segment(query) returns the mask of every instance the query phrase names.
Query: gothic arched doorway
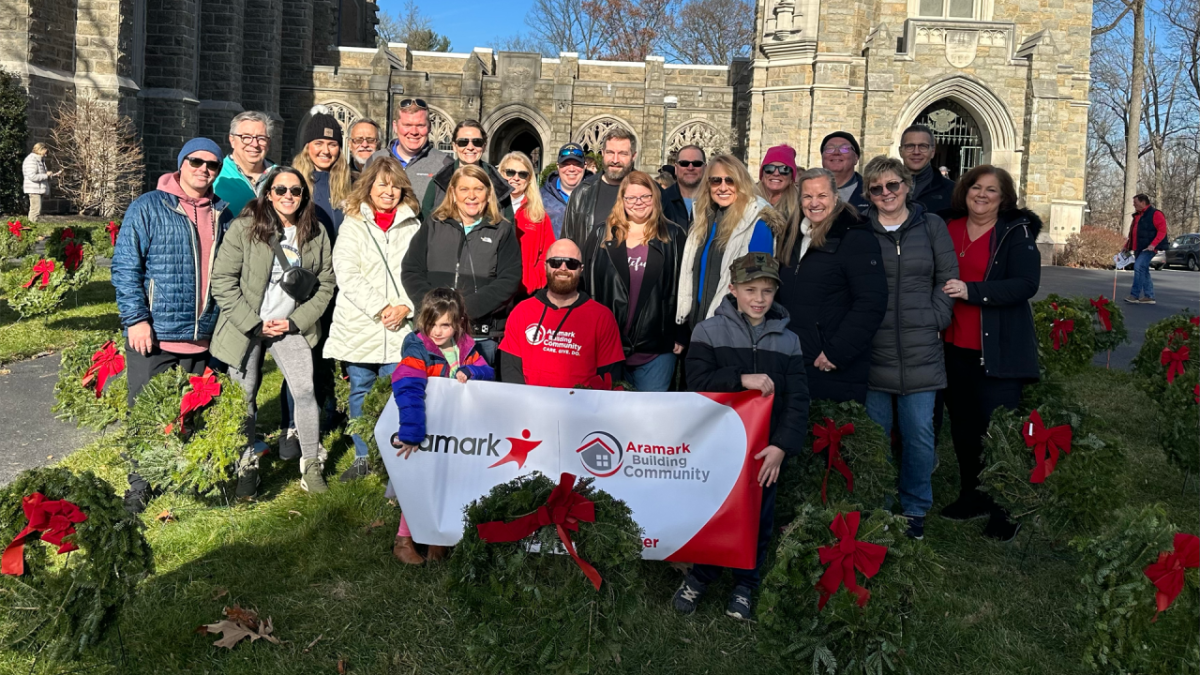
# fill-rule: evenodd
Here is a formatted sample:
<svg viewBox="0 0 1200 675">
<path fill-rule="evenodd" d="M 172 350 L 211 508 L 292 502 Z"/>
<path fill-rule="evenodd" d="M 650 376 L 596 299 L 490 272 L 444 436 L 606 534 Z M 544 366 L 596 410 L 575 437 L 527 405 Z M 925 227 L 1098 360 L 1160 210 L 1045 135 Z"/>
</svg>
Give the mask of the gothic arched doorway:
<svg viewBox="0 0 1200 675">
<path fill-rule="evenodd" d="M 952 99 L 941 99 L 928 106 L 917 117 L 914 123 L 926 125 L 934 131 L 936 148 L 932 164 L 936 167 L 947 167 L 949 179 L 956 180 L 969 170 L 982 162 L 987 150 L 977 122 L 967 109 Z"/>
<path fill-rule="evenodd" d="M 540 135 L 537 129 L 528 121 L 519 117 L 515 117 L 502 124 L 493 134 L 489 142 L 489 162 L 497 166 L 504 156 L 510 152 L 519 151 L 530 157 L 533 162 L 535 170 L 540 170 L 544 160 L 544 152 Z"/>
</svg>

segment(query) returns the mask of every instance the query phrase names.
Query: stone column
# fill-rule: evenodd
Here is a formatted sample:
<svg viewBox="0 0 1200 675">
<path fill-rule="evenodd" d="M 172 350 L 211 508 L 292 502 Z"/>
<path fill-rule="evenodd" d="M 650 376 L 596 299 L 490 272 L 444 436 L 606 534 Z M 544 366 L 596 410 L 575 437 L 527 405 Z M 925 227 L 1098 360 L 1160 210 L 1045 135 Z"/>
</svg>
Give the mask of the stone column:
<svg viewBox="0 0 1200 675">
<path fill-rule="evenodd" d="M 280 51 L 282 64 L 287 64 L 286 68 L 281 68 L 279 110 L 284 122 L 278 146 L 284 158 L 290 158 L 295 151 L 294 147 L 299 125 L 311 106 L 313 82 L 312 65 L 312 52 L 314 17 L 312 2 L 289 0 L 283 3 Z"/>
<path fill-rule="evenodd" d="M 244 109 L 261 111 L 270 115 L 276 122 L 274 136 L 268 156 L 277 163 L 282 160 L 283 126 L 280 111 L 281 43 L 281 31 L 284 0 L 245 0 L 245 17 L 242 34 L 241 103 Z"/>
<path fill-rule="evenodd" d="M 146 156 L 147 184 L 153 187 L 160 174 L 177 170 L 176 157 L 185 140 L 198 135 L 198 101 L 196 93 L 199 64 L 198 42 L 199 22 L 199 0 L 148 0 L 145 64 L 143 87 L 138 96 L 142 100 L 143 120 L 142 130 Z"/>
<path fill-rule="evenodd" d="M 245 0 L 202 0 L 199 81 L 199 133 L 214 140 L 229 152 L 227 139 L 229 122 L 233 116 L 242 111 L 243 47 L 244 38 Z"/>
<path fill-rule="evenodd" d="M 574 126 L 573 113 L 574 83 L 578 77 L 579 65 L 578 54 L 573 52 L 561 52 L 553 74 L 554 85 L 553 100 L 553 109 L 548 116 L 552 126 L 551 147 L 544 149 L 546 163 L 557 162 L 556 154 L 559 147 L 573 140 Z"/>
<path fill-rule="evenodd" d="M 657 168 L 665 162 L 665 154 L 663 150 L 667 111 L 665 107 L 665 78 L 663 57 L 650 55 L 645 57 L 644 99 L 642 132 L 640 138 L 637 167 L 653 175 L 657 173 Z"/>
</svg>

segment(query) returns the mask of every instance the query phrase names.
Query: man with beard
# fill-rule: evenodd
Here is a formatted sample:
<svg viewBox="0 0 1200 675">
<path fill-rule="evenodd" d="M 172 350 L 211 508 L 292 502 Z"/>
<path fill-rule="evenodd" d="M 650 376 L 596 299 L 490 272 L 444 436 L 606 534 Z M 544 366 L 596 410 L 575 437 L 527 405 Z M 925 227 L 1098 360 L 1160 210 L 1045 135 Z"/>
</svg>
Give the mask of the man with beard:
<svg viewBox="0 0 1200 675">
<path fill-rule="evenodd" d="M 692 205 L 703 176 L 706 157 L 703 149 L 695 145 L 687 145 L 679 150 L 674 166 L 675 170 L 676 183 L 662 191 L 662 211 L 664 216 L 687 231 L 690 227 L 692 216 Z"/>
<path fill-rule="evenodd" d="M 559 239 L 548 249 L 546 262 L 547 286 L 516 306 L 509 315 L 507 331 L 501 343 L 501 380 L 505 382 L 563 388 L 571 388 L 586 382 L 594 376 L 609 374 L 616 378 L 621 372 L 624 356 L 618 325 L 611 311 L 578 289 L 583 265 L 579 246 L 567 239 Z"/>
<path fill-rule="evenodd" d="M 595 248 L 603 237 L 604 225 L 613 209 L 622 180 L 634 170 L 637 156 L 636 140 L 631 132 L 617 125 L 606 133 L 601 144 L 605 168 L 599 180 L 589 181 L 576 190 L 568 204 L 561 231 L 561 238 L 573 240 L 580 248 L 586 259 L 590 260 Z"/>
</svg>

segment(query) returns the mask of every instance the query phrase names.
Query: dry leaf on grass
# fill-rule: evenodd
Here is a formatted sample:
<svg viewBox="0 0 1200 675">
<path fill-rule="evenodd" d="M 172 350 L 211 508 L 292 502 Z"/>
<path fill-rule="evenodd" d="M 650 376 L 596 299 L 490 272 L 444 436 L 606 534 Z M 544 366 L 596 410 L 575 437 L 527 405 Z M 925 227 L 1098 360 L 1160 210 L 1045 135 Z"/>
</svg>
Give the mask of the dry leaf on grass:
<svg viewBox="0 0 1200 675">
<path fill-rule="evenodd" d="M 211 600 L 217 600 L 225 596 L 229 593 L 228 589 L 224 588 L 218 588 L 214 590 L 214 594 Z"/>
<path fill-rule="evenodd" d="M 177 520 L 176 516 L 168 509 L 164 509 L 154 518 L 159 522 L 166 523 L 173 522 Z"/>
<path fill-rule="evenodd" d="M 385 524 L 383 519 L 377 519 L 366 526 L 365 531 L 367 533 L 369 533 Z"/>
<path fill-rule="evenodd" d="M 214 647 L 223 647 L 231 649 L 242 640 L 249 638 L 252 642 L 262 638 L 276 644 L 280 644 L 280 640 L 272 635 L 273 630 L 272 621 L 269 617 L 265 621 L 259 622 L 256 611 L 241 608 L 238 604 L 232 608 L 226 607 L 223 612 L 227 618 L 214 624 L 203 625 L 197 628 L 195 632 L 202 635 L 217 633 L 222 634 L 222 638 L 214 643 Z"/>
<path fill-rule="evenodd" d="M 345 675 L 348 671 L 348 665 L 345 659 L 339 659 L 337 663 L 337 670 L 339 675 Z"/>
</svg>

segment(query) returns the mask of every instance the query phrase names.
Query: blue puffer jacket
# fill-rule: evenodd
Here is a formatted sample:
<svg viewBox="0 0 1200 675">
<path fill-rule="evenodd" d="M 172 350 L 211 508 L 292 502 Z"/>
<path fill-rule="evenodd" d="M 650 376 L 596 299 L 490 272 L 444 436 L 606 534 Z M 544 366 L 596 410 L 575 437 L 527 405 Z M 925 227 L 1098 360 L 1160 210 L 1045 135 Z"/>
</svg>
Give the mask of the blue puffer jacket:
<svg viewBox="0 0 1200 675">
<path fill-rule="evenodd" d="M 210 293 L 199 293 L 200 277 L 199 242 L 195 227 L 186 215 L 175 196 L 160 190 L 153 190 L 137 198 L 126 211 L 113 255 L 111 270 L 121 324 L 125 329 L 143 321 L 151 321 L 157 341 L 185 341 L 211 339 L 219 310 Z M 218 199 L 211 206 L 216 225 L 213 248 L 213 258 L 233 216 L 225 201 Z M 197 317 L 202 302 L 205 311 Z"/>
<path fill-rule="evenodd" d="M 566 201 L 556 187 L 556 183 L 558 179 L 558 172 L 554 171 L 547 178 L 541 187 L 540 192 L 546 215 L 550 218 L 555 237 L 559 238 L 567 205 Z"/>
</svg>

